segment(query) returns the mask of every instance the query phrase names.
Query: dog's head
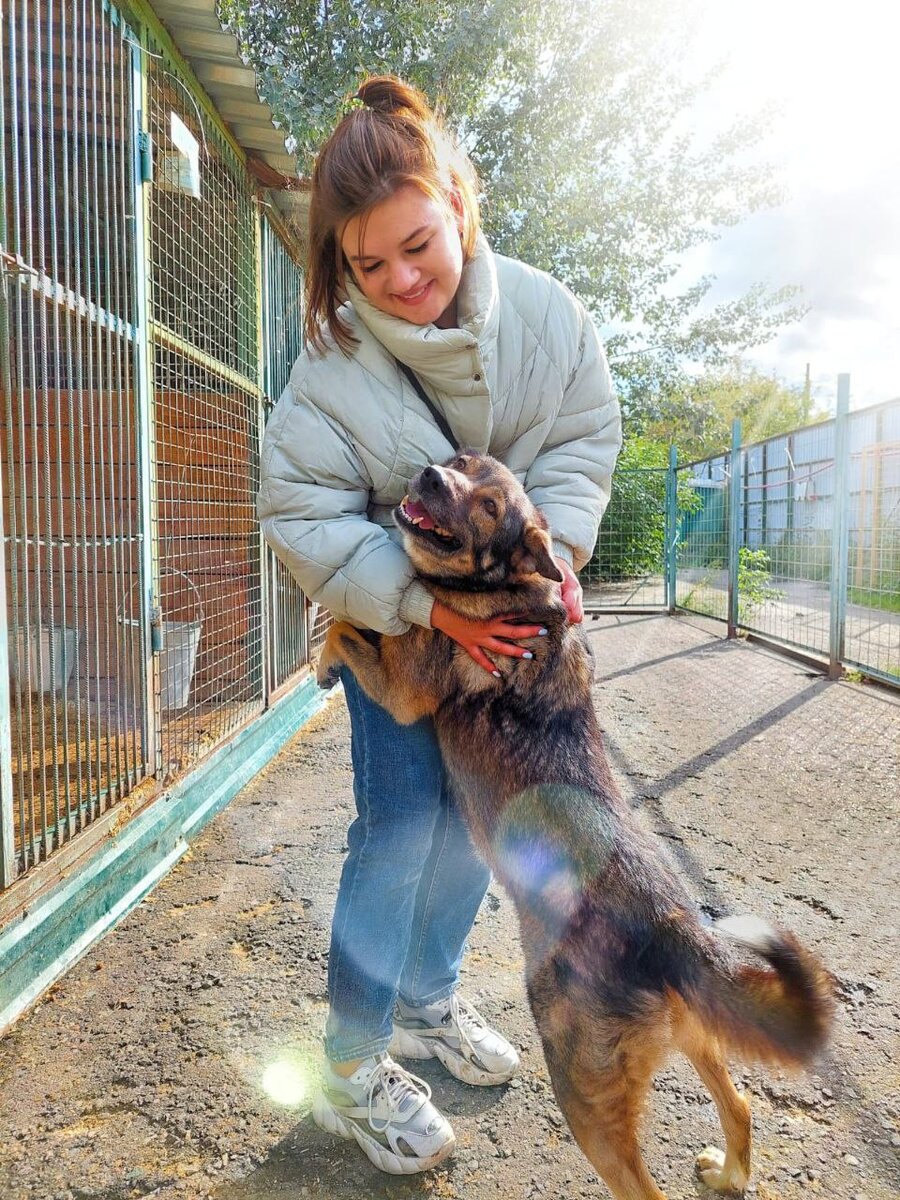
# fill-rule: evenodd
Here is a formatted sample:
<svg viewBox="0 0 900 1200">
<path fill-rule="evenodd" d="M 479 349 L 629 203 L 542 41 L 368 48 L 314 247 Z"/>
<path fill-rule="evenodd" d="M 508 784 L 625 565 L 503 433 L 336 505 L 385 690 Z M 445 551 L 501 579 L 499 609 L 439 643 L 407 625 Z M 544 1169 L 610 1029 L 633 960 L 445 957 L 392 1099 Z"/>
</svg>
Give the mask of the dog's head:
<svg viewBox="0 0 900 1200">
<path fill-rule="evenodd" d="M 514 584 L 536 574 L 559 583 L 563 577 L 551 554 L 551 541 L 545 518 L 531 503 L 513 474 L 503 464 L 488 456 L 465 450 L 443 465 L 428 466 L 411 481 L 409 493 L 394 511 L 394 519 L 402 532 L 406 550 L 417 571 L 424 576 L 457 587 L 481 590 Z"/>
</svg>

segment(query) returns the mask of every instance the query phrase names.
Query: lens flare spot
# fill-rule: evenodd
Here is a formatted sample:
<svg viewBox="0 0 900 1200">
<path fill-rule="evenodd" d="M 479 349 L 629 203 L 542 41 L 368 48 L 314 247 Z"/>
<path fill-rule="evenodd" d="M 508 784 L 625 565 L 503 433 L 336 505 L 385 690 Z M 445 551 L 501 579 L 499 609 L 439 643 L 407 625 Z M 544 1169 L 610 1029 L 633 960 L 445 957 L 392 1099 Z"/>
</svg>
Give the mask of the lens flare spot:
<svg viewBox="0 0 900 1200">
<path fill-rule="evenodd" d="M 262 1077 L 262 1086 L 267 1095 L 276 1103 L 286 1106 L 298 1105 L 304 1100 L 309 1090 L 308 1081 L 304 1072 L 296 1063 L 282 1059 L 271 1063 L 265 1070 Z"/>
</svg>

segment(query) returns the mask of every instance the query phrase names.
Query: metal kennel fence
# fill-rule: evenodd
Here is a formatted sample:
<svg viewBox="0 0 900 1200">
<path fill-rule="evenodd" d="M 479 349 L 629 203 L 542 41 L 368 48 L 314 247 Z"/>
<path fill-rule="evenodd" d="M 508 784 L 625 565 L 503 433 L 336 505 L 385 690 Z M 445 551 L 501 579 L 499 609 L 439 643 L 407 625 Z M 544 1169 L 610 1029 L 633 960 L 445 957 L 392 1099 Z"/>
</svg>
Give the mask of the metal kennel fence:
<svg viewBox="0 0 900 1200">
<path fill-rule="evenodd" d="M 313 616 L 299 588 L 262 546 L 255 513 L 261 428 L 301 343 L 300 273 L 291 236 L 247 167 L 243 153 L 146 3 L 120 10 L 105 0 L 4 0 L 0 33 L 0 254 L 0 384 L 2 388 L 2 600 L 8 617 L 0 641 L 0 889 L 7 887 L 127 798 L 148 798 L 257 716 L 308 662 Z"/>
<path fill-rule="evenodd" d="M 849 376 L 839 376 L 836 417 L 753 444 L 742 445 L 738 426 L 730 451 L 699 462 L 679 465 L 672 455 L 668 469 L 617 472 L 596 555 L 582 574 L 587 606 L 595 611 L 646 607 L 693 612 L 725 621 L 732 633 L 742 630 L 827 661 L 833 675 L 848 666 L 894 686 L 900 684 L 900 399 L 849 412 Z"/>
</svg>

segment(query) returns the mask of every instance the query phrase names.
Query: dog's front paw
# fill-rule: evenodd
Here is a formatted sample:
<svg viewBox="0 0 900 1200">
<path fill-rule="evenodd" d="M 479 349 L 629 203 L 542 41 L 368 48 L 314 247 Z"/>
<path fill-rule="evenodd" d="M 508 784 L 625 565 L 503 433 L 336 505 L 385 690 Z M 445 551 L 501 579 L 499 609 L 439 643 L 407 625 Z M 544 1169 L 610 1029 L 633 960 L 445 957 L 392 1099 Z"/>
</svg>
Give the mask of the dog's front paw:
<svg viewBox="0 0 900 1200">
<path fill-rule="evenodd" d="M 340 674 L 342 663 L 323 653 L 318 663 L 316 673 L 316 680 L 320 689 L 328 690 L 340 683 Z"/>
</svg>

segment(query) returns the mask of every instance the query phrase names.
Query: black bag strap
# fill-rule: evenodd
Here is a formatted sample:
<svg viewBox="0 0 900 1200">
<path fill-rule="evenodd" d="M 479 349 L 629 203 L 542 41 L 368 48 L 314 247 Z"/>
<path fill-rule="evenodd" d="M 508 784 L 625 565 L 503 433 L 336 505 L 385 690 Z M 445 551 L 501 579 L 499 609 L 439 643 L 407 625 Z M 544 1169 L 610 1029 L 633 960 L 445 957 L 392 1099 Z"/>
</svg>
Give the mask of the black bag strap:
<svg viewBox="0 0 900 1200">
<path fill-rule="evenodd" d="M 409 381 L 419 397 L 428 408 L 442 434 L 455 450 L 459 450 L 459 444 L 445 418 L 427 394 L 416 374 L 408 365 L 397 360 L 400 369 Z"/>
</svg>

